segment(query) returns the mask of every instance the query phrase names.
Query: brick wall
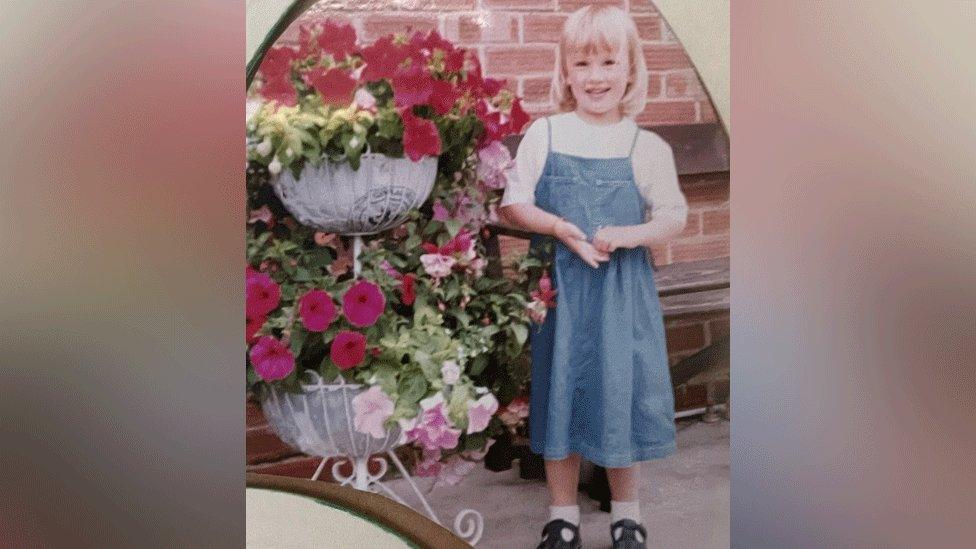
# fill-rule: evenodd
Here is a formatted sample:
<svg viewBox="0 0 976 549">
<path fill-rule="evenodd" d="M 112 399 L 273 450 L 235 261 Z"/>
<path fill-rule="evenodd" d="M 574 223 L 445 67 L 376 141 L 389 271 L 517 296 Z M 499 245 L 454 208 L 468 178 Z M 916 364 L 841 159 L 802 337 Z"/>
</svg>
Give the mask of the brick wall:
<svg viewBox="0 0 976 549">
<path fill-rule="evenodd" d="M 548 90 L 555 63 L 555 48 L 562 25 L 569 13 L 585 4 L 613 4 L 629 11 L 637 24 L 649 70 L 649 103 L 637 119 L 641 125 L 677 124 L 715 122 L 715 113 L 688 58 L 672 32 L 649 0 L 603 0 L 597 1 L 543 0 L 371 0 L 360 2 L 352 0 L 321 0 L 288 29 L 281 38 L 281 42 L 295 42 L 300 24 L 327 19 L 347 22 L 354 26 L 360 39 L 371 41 L 382 35 L 409 29 L 424 31 L 435 29 L 445 37 L 477 52 L 488 76 L 507 79 L 511 89 L 525 98 L 525 109 L 535 118 L 555 111 L 549 101 Z"/>
</svg>

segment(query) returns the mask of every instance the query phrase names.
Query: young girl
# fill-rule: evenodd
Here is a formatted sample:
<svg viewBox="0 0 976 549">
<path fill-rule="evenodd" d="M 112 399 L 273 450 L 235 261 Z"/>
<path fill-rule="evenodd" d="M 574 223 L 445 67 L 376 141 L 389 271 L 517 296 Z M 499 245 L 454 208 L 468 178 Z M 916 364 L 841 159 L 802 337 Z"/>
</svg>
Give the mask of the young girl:
<svg viewBox="0 0 976 549">
<path fill-rule="evenodd" d="M 535 233 L 531 246 L 538 247 L 551 235 L 556 241 L 551 273 L 557 293 L 557 305 L 531 335 L 532 379 L 529 423 L 531 450 L 543 455 L 550 497 L 550 520 L 544 528 L 541 548 L 580 547 L 579 510 L 576 497 L 581 457 L 606 468 L 612 496 L 611 538 L 615 549 L 645 547 L 637 496 L 638 462 L 663 457 L 675 451 L 673 402 L 661 309 L 645 247 L 666 242 L 684 229 L 688 206 L 679 188 L 671 147 L 656 134 L 639 129 L 632 117 L 644 109 L 647 93 L 647 72 L 634 21 L 618 8 L 587 6 L 568 16 L 558 48 L 552 94 L 562 113 L 533 122 L 523 137 L 500 213 L 511 224 Z"/>
</svg>

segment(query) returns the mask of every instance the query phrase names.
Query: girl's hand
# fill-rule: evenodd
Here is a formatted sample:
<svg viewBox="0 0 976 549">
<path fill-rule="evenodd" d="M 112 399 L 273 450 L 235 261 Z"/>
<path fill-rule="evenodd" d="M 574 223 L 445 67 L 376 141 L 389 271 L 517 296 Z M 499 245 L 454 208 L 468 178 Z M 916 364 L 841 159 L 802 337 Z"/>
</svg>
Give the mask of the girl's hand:
<svg viewBox="0 0 976 549">
<path fill-rule="evenodd" d="M 610 226 L 600 228 L 593 237 L 593 246 L 597 251 L 608 254 L 620 248 L 632 248 L 637 246 L 633 243 L 632 232 L 629 227 Z"/>
<path fill-rule="evenodd" d="M 598 268 L 600 263 L 609 261 L 609 255 L 596 249 L 585 239 L 571 239 L 563 240 L 563 243 L 586 263 L 593 268 Z"/>
<path fill-rule="evenodd" d="M 560 219 L 555 222 L 553 229 L 553 235 L 559 240 L 568 245 L 570 241 L 581 240 L 586 241 L 587 239 L 585 233 L 574 224 L 568 221 Z"/>
</svg>

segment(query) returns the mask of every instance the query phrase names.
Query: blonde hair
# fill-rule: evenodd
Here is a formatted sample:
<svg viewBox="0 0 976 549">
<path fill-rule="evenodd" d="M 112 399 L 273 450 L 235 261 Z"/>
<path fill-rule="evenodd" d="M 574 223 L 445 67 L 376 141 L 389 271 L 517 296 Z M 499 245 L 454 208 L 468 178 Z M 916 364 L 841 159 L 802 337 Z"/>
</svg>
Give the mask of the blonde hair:
<svg viewBox="0 0 976 549">
<path fill-rule="evenodd" d="M 579 9 L 571 14 L 565 23 L 557 49 L 555 73 L 550 90 L 551 101 L 563 112 L 575 110 L 577 104 L 569 85 L 566 64 L 568 55 L 573 52 L 581 51 L 586 54 L 602 51 L 615 51 L 620 47 L 626 47 L 630 65 L 627 85 L 620 104 L 620 113 L 631 118 L 641 112 L 646 105 L 648 80 L 647 69 L 636 26 L 632 18 L 619 8 L 612 6 L 594 6 L 590 5 Z"/>
</svg>

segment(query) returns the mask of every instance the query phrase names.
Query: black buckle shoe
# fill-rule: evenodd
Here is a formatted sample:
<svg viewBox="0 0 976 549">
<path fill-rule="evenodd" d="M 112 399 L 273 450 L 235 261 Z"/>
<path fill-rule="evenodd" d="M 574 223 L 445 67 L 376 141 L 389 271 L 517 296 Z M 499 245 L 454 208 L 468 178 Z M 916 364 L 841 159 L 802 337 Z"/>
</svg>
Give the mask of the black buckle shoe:
<svg viewBox="0 0 976 549">
<path fill-rule="evenodd" d="M 544 527 L 542 533 L 542 540 L 536 549 L 579 549 L 581 546 L 581 540 L 578 526 L 561 519 L 555 519 L 548 522 Z M 571 533 L 572 537 L 567 541 L 566 539 Z"/>
<path fill-rule="evenodd" d="M 621 519 L 611 525 L 610 529 L 613 549 L 646 549 L 646 543 L 647 534 L 645 528 L 636 522 L 630 519 Z"/>
</svg>

